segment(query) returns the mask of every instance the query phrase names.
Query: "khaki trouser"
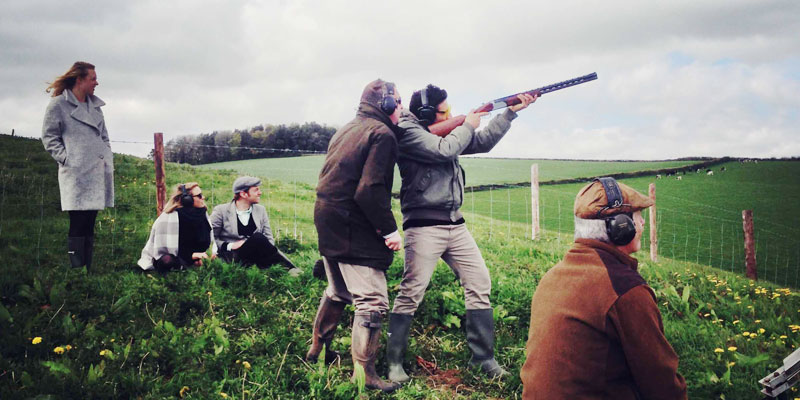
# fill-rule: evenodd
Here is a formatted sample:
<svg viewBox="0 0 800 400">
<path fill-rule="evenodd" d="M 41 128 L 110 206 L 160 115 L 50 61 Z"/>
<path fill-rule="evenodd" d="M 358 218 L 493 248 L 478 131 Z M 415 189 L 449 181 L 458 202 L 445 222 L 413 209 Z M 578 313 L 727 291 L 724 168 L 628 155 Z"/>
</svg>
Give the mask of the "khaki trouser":
<svg viewBox="0 0 800 400">
<path fill-rule="evenodd" d="M 325 293 L 331 300 L 354 304 L 356 315 L 368 315 L 372 312 L 378 312 L 384 315 L 388 310 L 388 296 L 385 272 L 374 268 L 352 264 L 330 261 L 325 257 L 323 257 L 328 283 Z"/>
<path fill-rule="evenodd" d="M 443 259 L 453 271 L 464 289 L 466 310 L 491 308 L 489 297 L 491 290 L 491 282 L 489 272 L 476 243 L 465 224 L 458 225 L 443 225 L 424 227 L 416 227 L 405 230 L 405 263 L 403 277 L 392 311 L 393 313 L 413 315 L 421 302 L 439 258 Z"/>
</svg>

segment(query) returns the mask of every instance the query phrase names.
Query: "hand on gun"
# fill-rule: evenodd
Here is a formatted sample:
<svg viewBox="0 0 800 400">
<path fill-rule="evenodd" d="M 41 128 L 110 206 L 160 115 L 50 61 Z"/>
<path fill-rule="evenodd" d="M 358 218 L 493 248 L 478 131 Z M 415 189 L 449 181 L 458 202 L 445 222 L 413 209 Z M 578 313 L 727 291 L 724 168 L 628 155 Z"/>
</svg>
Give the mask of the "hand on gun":
<svg viewBox="0 0 800 400">
<path fill-rule="evenodd" d="M 465 122 L 473 127 L 473 129 L 477 129 L 480 125 L 480 118 L 484 116 L 489 114 L 489 112 L 476 112 L 474 109 L 468 113 L 466 117 Z"/>
<path fill-rule="evenodd" d="M 528 107 L 530 104 L 534 103 L 539 96 L 539 93 L 536 93 L 533 95 L 527 93 L 523 93 L 518 95 L 517 97 L 520 101 L 520 103 L 516 105 L 510 106 L 509 109 L 514 112 L 518 112 Z"/>
</svg>

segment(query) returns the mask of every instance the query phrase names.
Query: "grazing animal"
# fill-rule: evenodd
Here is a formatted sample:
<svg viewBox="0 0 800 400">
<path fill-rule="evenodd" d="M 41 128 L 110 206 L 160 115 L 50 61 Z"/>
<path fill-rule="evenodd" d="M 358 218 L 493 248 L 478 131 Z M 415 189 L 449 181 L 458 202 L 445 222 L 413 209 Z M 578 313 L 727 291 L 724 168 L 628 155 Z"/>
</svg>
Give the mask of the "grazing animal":
<svg viewBox="0 0 800 400">
<path fill-rule="evenodd" d="M 662 178 L 661 174 L 657 174 L 656 177 L 657 179 L 661 179 Z"/>
<path fill-rule="evenodd" d="M 677 176 L 676 179 L 678 180 L 682 180 L 682 176 Z"/>
<path fill-rule="evenodd" d="M 721 173 L 722 172 L 726 171 L 726 167 L 723 166 L 721 169 Z"/>
<path fill-rule="evenodd" d="M 714 175 L 713 170 L 708 170 L 707 173 L 707 175 L 711 176 Z"/>
</svg>

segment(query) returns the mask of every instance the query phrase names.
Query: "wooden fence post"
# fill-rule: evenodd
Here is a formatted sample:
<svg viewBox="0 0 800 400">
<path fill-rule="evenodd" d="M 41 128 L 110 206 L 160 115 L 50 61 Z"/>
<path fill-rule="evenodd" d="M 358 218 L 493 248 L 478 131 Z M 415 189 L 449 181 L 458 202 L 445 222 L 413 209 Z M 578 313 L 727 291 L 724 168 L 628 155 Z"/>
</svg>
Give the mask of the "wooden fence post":
<svg viewBox="0 0 800 400">
<path fill-rule="evenodd" d="M 531 221 L 532 227 L 531 236 L 532 240 L 536 240 L 540 231 L 539 216 L 539 187 L 538 164 L 531 164 Z"/>
<path fill-rule="evenodd" d="M 163 137 L 163 133 L 154 133 L 154 156 L 153 154 L 155 169 L 156 186 L 157 192 L 156 196 L 157 206 L 157 217 L 161 214 L 165 205 L 166 192 L 165 175 L 164 158 Z"/>
<path fill-rule="evenodd" d="M 744 236 L 745 258 L 746 272 L 746 276 L 754 280 L 758 280 L 757 273 L 757 269 L 754 238 L 753 231 L 754 229 L 752 217 L 752 210 L 743 210 L 742 212 Z"/>
<path fill-rule="evenodd" d="M 658 261 L 658 245 L 657 230 L 656 207 L 656 188 L 654 183 L 649 183 L 649 197 L 654 201 L 654 205 L 649 208 L 650 212 L 649 216 L 650 228 L 650 257 L 651 261 L 656 262 Z"/>
</svg>

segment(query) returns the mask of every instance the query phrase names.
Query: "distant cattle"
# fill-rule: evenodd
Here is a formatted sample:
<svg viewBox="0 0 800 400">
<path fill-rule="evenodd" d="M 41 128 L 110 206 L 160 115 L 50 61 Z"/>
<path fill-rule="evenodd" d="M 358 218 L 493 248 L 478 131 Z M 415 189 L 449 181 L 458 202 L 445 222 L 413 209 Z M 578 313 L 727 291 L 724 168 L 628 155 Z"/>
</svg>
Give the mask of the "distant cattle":
<svg viewBox="0 0 800 400">
<path fill-rule="evenodd" d="M 710 169 L 705 173 L 710 176 L 713 175 L 714 175 L 713 170 L 710 170 Z"/>
<path fill-rule="evenodd" d="M 682 180 L 682 176 L 677 176 L 676 179 L 678 180 Z"/>
<path fill-rule="evenodd" d="M 662 175 L 661 174 L 657 174 L 656 177 L 656 179 L 661 179 L 662 177 Z"/>
<path fill-rule="evenodd" d="M 726 171 L 726 167 L 723 166 L 720 171 L 722 172 Z"/>
</svg>

